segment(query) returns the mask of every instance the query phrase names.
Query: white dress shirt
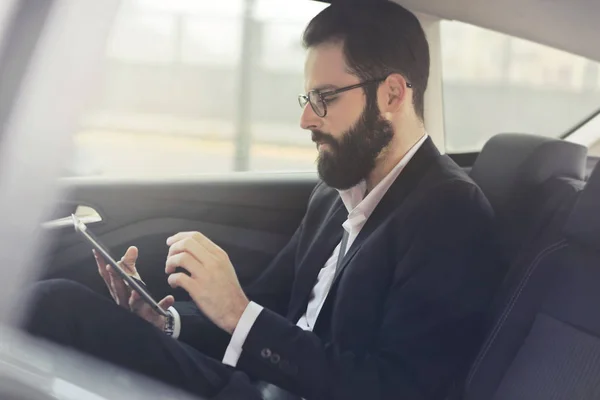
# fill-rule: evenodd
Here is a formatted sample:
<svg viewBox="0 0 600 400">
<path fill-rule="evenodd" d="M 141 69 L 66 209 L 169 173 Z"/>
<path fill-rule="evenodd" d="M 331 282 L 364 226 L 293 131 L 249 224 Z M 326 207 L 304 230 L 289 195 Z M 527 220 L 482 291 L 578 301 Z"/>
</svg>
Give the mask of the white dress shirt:
<svg viewBox="0 0 600 400">
<path fill-rule="evenodd" d="M 342 224 L 343 228 L 348 234 L 348 239 L 346 251 L 350 248 L 366 222 L 380 201 L 406 165 L 426 140 L 429 135 L 425 134 L 405 155 L 386 177 L 365 197 L 367 183 L 363 181 L 348 190 L 339 191 L 342 200 L 349 214 L 346 221 Z M 320 271 L 310 296 L 306 311 L 296 323 L 302 330 L 312 331 L 332 285 L 336 270 L 341 244 L 340 242 L 333 251 L 330 257 Z M 222 361 L 225 364 L 235 367 L 242 352 L 242 348 L 246 338 L 263 307 L 254 302 L 250 302 L 241 317 L 235 329 Z M 177 335 L 173 334 L 176 339 L 181 328 L 179 316 L 175 313 L 175 331 Z"/>
</svg>

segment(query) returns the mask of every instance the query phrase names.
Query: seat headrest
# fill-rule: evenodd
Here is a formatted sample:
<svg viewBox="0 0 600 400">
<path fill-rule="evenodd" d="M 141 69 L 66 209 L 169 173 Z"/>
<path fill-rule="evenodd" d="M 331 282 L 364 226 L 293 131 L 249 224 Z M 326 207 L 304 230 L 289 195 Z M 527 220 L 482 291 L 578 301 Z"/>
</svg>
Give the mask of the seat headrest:
<svg viewBox="0 0 600 400">
<path fill-rule="evenodd" d="M 594 248 L 600 251 L 600 163 L 598 163 L 593 171 L 573 208 L 565 227 L 566 233 L 569 238 L 573 240 Z"/>
<path fill-rule="evenodd" d="M 553 177 L 565 177 L 583 180 L 585 175 L 587 147 L 557 139 L 523 134 L 497 134 L 486 143 L 471 169 L 470 176 L 480 187 L 494 208 L 499 211 L 515 193 L 540 184 Z"/>
</svg>

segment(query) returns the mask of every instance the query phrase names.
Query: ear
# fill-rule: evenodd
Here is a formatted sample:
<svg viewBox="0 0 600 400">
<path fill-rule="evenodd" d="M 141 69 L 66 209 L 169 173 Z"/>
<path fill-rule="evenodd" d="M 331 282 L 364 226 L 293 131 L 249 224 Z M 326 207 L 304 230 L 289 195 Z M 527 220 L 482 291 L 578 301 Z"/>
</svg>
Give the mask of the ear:
<svg viewBox="0 0 600 400">
<path fill-rule="evenodd" d="M 409 90 L 406 79 L 400 74 L 395 73 L 388 76 L 379 89 L 383 90 L 382 96 L 383 103 L 381 108 L 382 112 L 394 113 L 400 110 L 407 97 L 407 94 Z"/>
</svg>

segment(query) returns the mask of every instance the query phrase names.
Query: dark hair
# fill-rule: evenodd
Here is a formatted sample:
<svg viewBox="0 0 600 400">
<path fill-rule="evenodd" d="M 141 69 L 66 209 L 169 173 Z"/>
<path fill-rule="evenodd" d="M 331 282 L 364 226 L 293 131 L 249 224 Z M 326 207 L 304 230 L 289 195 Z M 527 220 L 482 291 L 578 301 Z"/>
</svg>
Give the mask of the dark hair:
<svg viewBox="0 0 600 400">
<path fill-rule="evenodd" d="M 416 114 L 422 121 L 424 117 L 424 94 L 427 87 L 430 66 L 429 47 L 424 31 L 415 15 L 401 6 L 390 1 L 381 1 L 361 2 L 352 1 L 336 3 L 326 8 L 311 20 L 303 33 L 303 42 L 305 49 L 325 43 L 342 42 L 345 60 L 351 72 L 363 80 L 382 78 L 392 73 L 400 73 L 413 86 L 413 102 Z M 373 90 L 373 85 L 364 87 L 365 92 L 369 98 L 369 89 Z"/>
</svg>

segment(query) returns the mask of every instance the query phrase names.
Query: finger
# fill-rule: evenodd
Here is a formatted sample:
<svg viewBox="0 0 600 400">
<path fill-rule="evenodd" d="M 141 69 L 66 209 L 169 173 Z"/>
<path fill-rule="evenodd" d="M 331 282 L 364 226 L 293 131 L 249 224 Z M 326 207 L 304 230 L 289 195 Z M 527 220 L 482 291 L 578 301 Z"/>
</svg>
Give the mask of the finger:
<svg viewBox="0 0 600 400">
<path fill-rule="evenodd" d="M 209 252 L 215 255 L 218 255 L 223 252 L 223 250 L 200 232 L 181 232 L 177 234 L 168 238 L 166 244 L 170 246 L 179 241 L 189 238 L 191 238 L 199 243 Z"/>
<path fill-rule="evenodd" d="M 161 308 L 165 309 L 165 310 L 169 308 L 174 305 L 175 301 L 174 297 L 170 295 L 164 298 L 158 303 Z"/>
<path fill-rule="evenodd" d="M 109 285 L 110 279 L 110 278 L 106 269 L 106 263 L 104 259 L 101 255 L 97 253 L 95 249 L 94 248 L 93 253 L 98 269 L 99 273 L 104 280 L 107 285 Z"/>
<path fill-rule="evenodd" d="M 197 232 L 180 232 L 167 238 L 167 245 L 171 246 L 174 243 L 189 237 L 191 237 Z"/>
<path fill-rule="evenodd" d="M 158 316 L 158 313 L 152 309 L 150 305 L 145 302 L 137 291 L 131 290 L 128 303 L 131 311 L 135 313 L 148 320 Z"/>
<path fill-rule="evenodd" d="M 105 266 L 106 264 L 106 263 L 103 257 L 94 249 L 92 249 L 92 252 L 97 263 L 100 267 L 100 265 Z"/>
<path fill-rule="evenodd" d="M 109 283 L 108 281 L 109 289 L 110 293 L 113 299 L 117 305 L 121 305 L 121 302 L 118 295 L 117 294 L 117 290 L 113 281 L 112 276 L 109 275 Z"/>
<path fill-rule="evenodd" d="M 109 282 L 110 288 L 110 292 L 116 304 L 120 306 L 125 306 L 125 302 L 124 304 L 122 297 L 119 295 L 119 291 L 117 288 L 117 280 L 111 275 L 109 275 L 109 279 L 110 283 Z"/>
<path fill-rule="evenodd" d="M 136 291 L 132 291 L 129 300 L 129 306 L 131 311 L 160 329 L 164 329 L 164 317 L 161 316 L 146 303 L 142 299 L 140 295 Z"/>
<path fill-rule="evenodd" d="M 139 304 L 143 303 L 144 304 L 143 300 L 138 292 L 132 291 L 130 296 L 129 303 L 130 307 L 135 308 L 139 308 Z M 158 305 L 165 310 L 172 306 L 175 302 L 173 295 L 169 295 L 164 298 L 158 302 Z"/>
<path fill-rule="evenodd" d="M 192 277 L 197 276 L 199 271 L 202 269 L 202 263 L 200 262 L 189 253 L 187 252 L 184 252 L 168 257 L 166 263 L 165 271 L 168 275 L 174 273 L 177 267 L 180 267 L 184 269 L 189 272 Z"/>
<path fill-rule="evenodd" d="M 132 312 L 138 313 L 138 312 L 143 304 L 143 302 L 140 295 L 134 290 L 132 290 L 129 299 L 128 303 L 130 308 Z"/>
<path fill-rule="evenodd" d="M 171 287 L 175 288 L 179 287 L 185 290 L 191 297 L 193 292 L 195 292 L 194 287 L 196 286 L 196 282 L 190 277 L 183 273 L 177 273 L 171 274 L 168 278 L 168 282 Z"/>
<path fill-rule="evenodd" d="M 168 256 L 169 257 L 182 253 L 187 252 L 191 254 L 198 262 L 202 262 L 207 261 L 207 257 L 214 257 L 199 243 L 192 238 L 189 237 L 182 240 L 176 242 L 170 246 Z"/>
<path fill-rule="evenodd" d="M 128 307 L 129 289 L 124 282 L 120 276 L 114 271 L 110 265 L 107 265 L 107 271 L 109 272 L 112 291 L 113 297 L 119 306 Z"/>
<path fill-rule="evenodd" d="M 134 302 L 141 300 L 141 296 L 140 295 L 137 291 L 133 290 L 131 291 L 130 300 L 130 305 L 133 301 Z"/>
</svg>

